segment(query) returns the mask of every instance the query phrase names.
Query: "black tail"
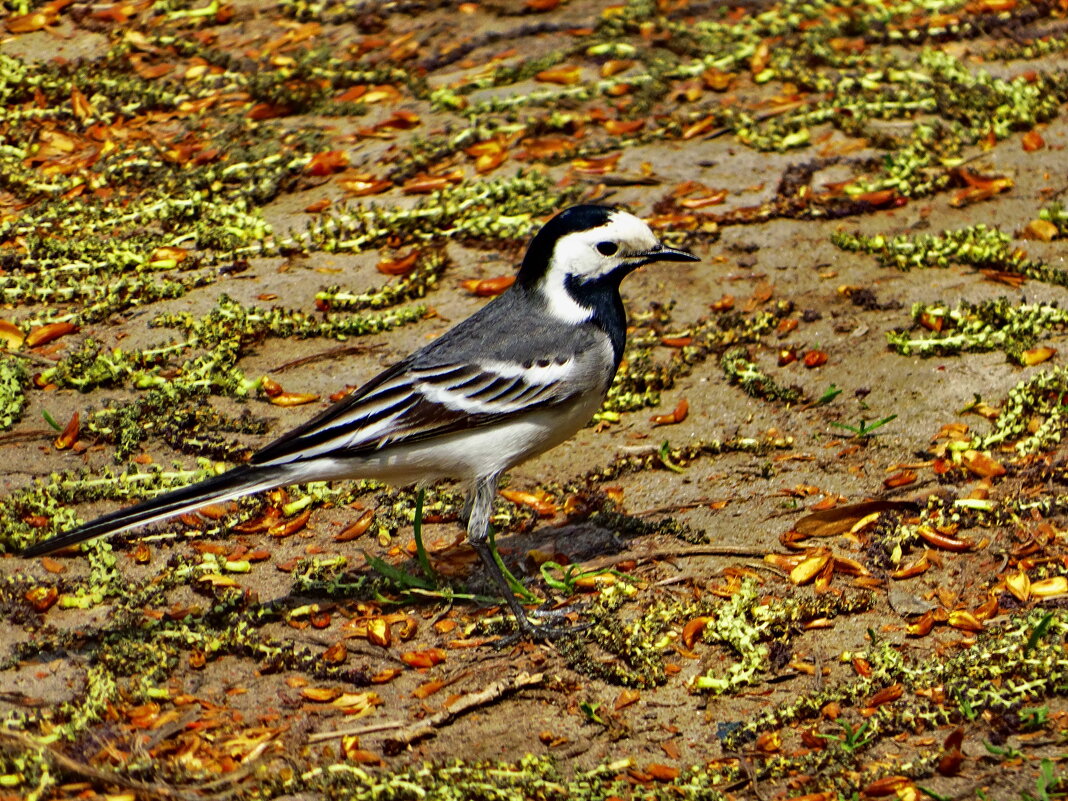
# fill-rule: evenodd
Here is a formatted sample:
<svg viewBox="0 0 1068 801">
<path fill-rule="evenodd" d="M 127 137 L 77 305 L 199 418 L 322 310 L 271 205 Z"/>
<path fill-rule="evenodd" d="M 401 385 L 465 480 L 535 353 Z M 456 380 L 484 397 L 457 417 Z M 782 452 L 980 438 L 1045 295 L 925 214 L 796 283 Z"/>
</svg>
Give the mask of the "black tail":
<svg viewBox="0 0 1068 801">
<path fill-rule="evenodd" d="M 191 485 L 168 492 L 126 508 L 105 515 L 75 529 L 63 533 L 28 547 L 21 552 L 21 557 L 35 557 L 94 538 L 120 532 L 139 526 L 169 518 L 214 502 L 219 502 L 289 483 L 290 472 L 284 467 L 267 467 L 241 466 L 222 474 Z"/>
</svg>

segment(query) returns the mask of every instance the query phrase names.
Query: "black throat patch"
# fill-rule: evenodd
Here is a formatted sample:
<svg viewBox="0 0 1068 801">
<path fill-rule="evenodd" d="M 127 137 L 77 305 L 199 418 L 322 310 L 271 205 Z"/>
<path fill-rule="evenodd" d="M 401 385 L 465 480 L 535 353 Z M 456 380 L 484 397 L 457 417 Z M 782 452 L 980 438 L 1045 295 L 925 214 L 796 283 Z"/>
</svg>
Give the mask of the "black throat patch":
<svg viewBox="0 0 1068 801">
<path fill-rule="evenodd" d="M 570 275 L 565 281 L 565 289 L 579 304 L 592 310 L 590 322 L 604 331 L 609 338 L 613 351 L 614 362 L 617 368 L 622 359 L 625 346 L 627 322 L 626 313 L 619 292 L 621 276 L 610 275 L 593 281 L 582 282 Z"/>
</svg>

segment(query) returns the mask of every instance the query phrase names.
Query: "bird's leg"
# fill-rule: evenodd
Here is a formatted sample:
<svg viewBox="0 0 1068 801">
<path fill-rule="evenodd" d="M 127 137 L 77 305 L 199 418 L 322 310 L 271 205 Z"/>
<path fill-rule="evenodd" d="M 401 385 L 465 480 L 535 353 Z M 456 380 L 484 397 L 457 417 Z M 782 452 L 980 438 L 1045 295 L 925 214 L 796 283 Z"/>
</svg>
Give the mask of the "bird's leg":
<svg viewBox="0 0 1068 801">
<path fill-rule="evenodd" d="M 422 520 L 425 495 L 425 489 L 421 484 L 417 490 L 415 513 L 413 523 L 413 536 L 416 547 L 416 555 L 422 571 L 426 579 L 432 584 L 436 583 L 436 576 L 430 564 L 422 537 Z"/>
<path fill-rule="evenodd" d="M 478 480 L 469 496 L 468 540 L 475 549 L 485 567 L 490 574 L 515 618 L 519 635 L 537 639 L 545 639 L 566 634 L 575 634 L 576 628 L 564 628 L 536 625 L 531 623 L 522 604 L 517 598 L 498 563 L 489 541 L 490 519 L 499 476 L 495 475 Z M 510 636 L 501 641 L 502 645 L 513 641 Z"/>
</svg>

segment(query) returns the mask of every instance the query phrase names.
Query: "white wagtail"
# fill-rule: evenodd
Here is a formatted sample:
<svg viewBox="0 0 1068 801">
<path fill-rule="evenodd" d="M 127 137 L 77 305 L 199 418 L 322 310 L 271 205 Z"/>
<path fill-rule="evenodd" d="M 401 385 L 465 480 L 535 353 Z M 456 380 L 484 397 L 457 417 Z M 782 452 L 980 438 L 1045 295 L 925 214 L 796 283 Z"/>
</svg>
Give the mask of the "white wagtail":
<svg viewBox="0 0 1068 801">
<path fill-rule="evenodd" d="M 217 476 L 125 508 L 25 549 L 22 556 L 37 556 L 96 537 L 118 533 L 215 503 L 284 485 L 303 482 L 374 477 L 399 486 L 451 478 L 467 484 L 467 536 L 527 635 L 544 635 L 549 631 L 530 622 L 493 558 L 488 538 L 493 500 L 502 472 L 565 441 L 589 421 L 604 399 L 624 352 L 627 320 L 619 291 L 621 280 L 638 267 L 655 261 L 697 261 L 692 253 L 663 246 L 644 222 L 625 211 L 605 206 L 579 205 L 562 211 L 543 226 L 531 242 L 513 286 L 454 328 L 377 376 L 339 402 L 255 454 L 249 462 Z"/>
</svg>

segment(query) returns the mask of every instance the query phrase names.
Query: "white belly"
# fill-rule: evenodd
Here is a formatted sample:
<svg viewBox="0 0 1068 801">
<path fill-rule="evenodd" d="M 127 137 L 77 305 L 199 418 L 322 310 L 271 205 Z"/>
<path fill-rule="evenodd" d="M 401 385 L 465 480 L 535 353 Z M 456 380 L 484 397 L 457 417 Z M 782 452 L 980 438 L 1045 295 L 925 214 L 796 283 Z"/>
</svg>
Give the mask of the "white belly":
<svg viewBox="0 0 1068 801">
<path fill-rule="evenodd" d="M 550 411 L 543 410 L 517 416 L 512 420 L 409 444 L 387 445 L 372 454 L 349 458 L 323 457 L 292 465 L 302 473 L 299 481 L 377 478 L 397 486 L 449 478 L 469 483 L 478 478 L 498 474 L 565 441 L 590 420 L 603 399 L 596 393 L 590 397 L 580 398 L 569 406 Z"/>
</svg>

